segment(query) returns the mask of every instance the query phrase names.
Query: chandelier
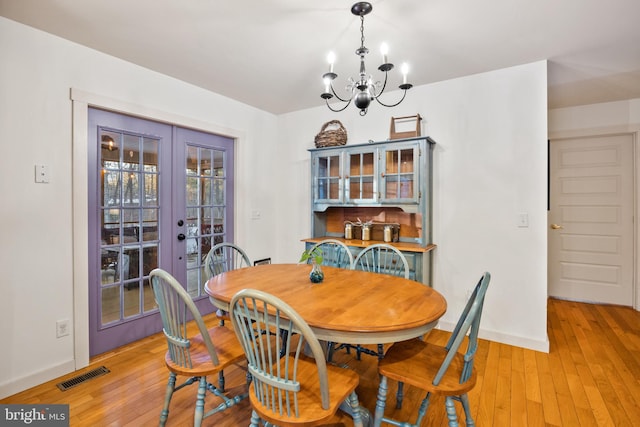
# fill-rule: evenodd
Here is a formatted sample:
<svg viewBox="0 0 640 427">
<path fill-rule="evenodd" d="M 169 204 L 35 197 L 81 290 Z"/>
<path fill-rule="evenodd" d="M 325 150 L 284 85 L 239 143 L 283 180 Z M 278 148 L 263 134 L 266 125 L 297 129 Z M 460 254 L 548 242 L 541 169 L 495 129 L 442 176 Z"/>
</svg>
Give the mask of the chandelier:
<svg viewBox="0 0 640 427">
<path fill-rule="evenodd" d="M 337 112 L 345 110 L 353 100 L 356 107 L 360 110 L 359 114 L 362 116 L 366 115 L 369 106 L 373 100 L 386 107 L 395 107 L 403 101 L 406 95 L 406 91 L 413 86 L 407 82 L 408 65 L 403 63 L 401 69 L 403 77 L 403 82 L 398 88 L 404 91 L 401 98 L 396 104 L 385 104 L 379 99 L 386 87 L 388 74 L 395 66 L 387 60 L 388 49 L 385 43 L 381 46 L 381 50 L 383 57 L 383 64 L 377 68 L 384 73 L 384 82 L 374 81 L 371 75 L 368 75 L 365 66 L 365 57 L 370 51 L 365 47 L 364 24 L 364 16 L 372 12 L 372 5 L 367 2 L 358 2 L 352 6 L 351 13 L 360 17 L 361 23 L 360 27 L 361 39 L 361 45 L 355 52 L 360 58 L 360 70 L 358 79 L 349 78 L 346 90 L 350 93 L 350 97 L 343 99 L 335 92 L 333 84 L 338 75 L 333 71 L 335 58 L 333 53 L 329 54 L 328 59 L 330 66 L 329 72 L 323 75 L 325 90 L 321 95 L 330 110 Z M 334 97 L 345 105 L 334 109 L 328 101 Z"/>
</svg>

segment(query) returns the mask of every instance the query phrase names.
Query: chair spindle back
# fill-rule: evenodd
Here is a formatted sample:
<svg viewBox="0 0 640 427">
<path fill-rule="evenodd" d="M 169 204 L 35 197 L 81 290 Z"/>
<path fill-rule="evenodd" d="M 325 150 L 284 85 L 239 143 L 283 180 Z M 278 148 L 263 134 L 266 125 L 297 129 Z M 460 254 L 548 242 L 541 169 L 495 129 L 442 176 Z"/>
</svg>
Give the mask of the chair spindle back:
<svg viewBox="0 0 640 427">
<path fill-rule="evenodd" d="M 357 256 L 354 262 L 354 268 L 365 271 L 391 275 L 407 278 L 409 278 L 410 272 L 408 262 L 402 252 L 393 246 L 383 243 L 369 246 L 360 252 Z"/>
<path fill-rule="evenodd" d="M 163 326 L 163 331 L 167 341 L 170 357 L 173 362 L 182 367 L 193 368 L 190 349 L 191 343 L 187 328 L 187 322 L 192 318 L 195 322 L 206 346 L 214 366 L 219 364 L 216 351 L 200 313 L 189 294 L 172 275 L 162 269 L 156 268 L 150 274 L 150 280 L 156 303 L 159 308 Z"/>
<path fill-rule="evenodd" d="M 254 289 L 245 289 L 236 294 L 229 305 L 233 326 L 247 356 L 249 373 L 251 374 L 256 398 L 272 412 L 298 418 L 301 414 L 296 395 L 301 390 L 303 381 L 319 382 L 321 389 L 321 402 L 323 410 L 329 408 L 329 392 L 325 357 L 320 344 L 312 331 L 307 324 L 291 307 L 275 296 Z M 309 347 L 317 368 L 317 378 L 303 378 L 298 375 L 298 367 L 300 359 L 305 357 L 305 345 Z M 282 330 L 287 331 L 290 338 L 294 332 L 299 335 L 299 340 L 282 340 Z"/>
<path fill-rule="evenodd" d="M 469 333 L 467 348 L 464 355 L 464 367 L 461 374 L 460 381 L 461 384 L 468 380 L 472 372 L 474 359 L 478 345 L 478 335 L 485 295 L 491 278 L 490 273 L 485 272 L 475 287 L 471 296 L 467 302 L 463 311 L 445 347 L 449 351 L 434 379 L 433 384 L 437 385 L 444 375 L 463 341 L 464 337 Z"/>
<path fill-rule="evenodd" d="M 318 247 L 322 250 L 323 256 L 323 265 L 346 269 L 352 269 L 354 260 L 353 255 L 347 246 L 341 241 L 334 239 L 325 239 L 312 246 L 310 253 L 314 248 Z M 313 262 L 310 258 L 308 262 L 309 263 Z"/>
<path fill-rule="evenodd" d="M 213 246 L 208 253 L 205 259 L 205 273 L 209 278 L 222 273 L 251 265 L 251 261 L 247 255 L 241 248 L 234 244 L 226 242 L 222 242 Z"/>
</svg>

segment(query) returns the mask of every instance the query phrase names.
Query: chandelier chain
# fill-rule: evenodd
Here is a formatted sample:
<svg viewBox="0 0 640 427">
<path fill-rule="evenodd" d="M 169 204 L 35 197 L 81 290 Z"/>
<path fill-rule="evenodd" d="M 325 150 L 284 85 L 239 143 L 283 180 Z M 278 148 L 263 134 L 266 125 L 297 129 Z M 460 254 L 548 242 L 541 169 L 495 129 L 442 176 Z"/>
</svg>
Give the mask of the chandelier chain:
<svg viewBox="0 0 640 427">
<path fill-rule="evenodd" d="M 360 28 L 361 36 L 361 46 L 362 48 L 366 47 L 364 45 L 365 38 L 364 33 L 364 15 L 362 15 L 360 16 L 361 20 L 361 24 Z"/>
</svg>

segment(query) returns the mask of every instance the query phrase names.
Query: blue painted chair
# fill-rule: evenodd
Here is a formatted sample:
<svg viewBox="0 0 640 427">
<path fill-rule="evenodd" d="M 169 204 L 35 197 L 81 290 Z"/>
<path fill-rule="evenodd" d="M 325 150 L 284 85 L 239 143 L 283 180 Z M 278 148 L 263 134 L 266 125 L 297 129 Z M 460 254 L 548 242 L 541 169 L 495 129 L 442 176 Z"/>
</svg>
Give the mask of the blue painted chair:
<svg viewBox="0 0 640 427">
<path fill-rule="evenodd" d="M 235 244 L 227 242 L 223 242 L 213 246 L 205 257 L 204 268 L 205 279 L 208 280 L 212 277 L 225 272 L 246 267 L 251 266 L 251 262 L 245 251 Z M 222 310 L 217 310 L 215 315 L 219 318 L 220 325 L 224 325 L 225 320 L 229 320 L 228 313 Z"/>
<path fill-rule="evenodd" d="M 352 269 L 354 261 L 353 255 L 347 246 L 341 241 L 334 239 L 326 239 L 317 243 L 311 247 L 309 252 L 318 247 L 322 250 L 323 258 L 322 265 L 337 267 L 337 268 Z M 313 262 L 310 258 L 308 262 L 309 263 Z"/>
<path fill-rule="evenodd" d="M 205 275 L 207 279 L 222 273 L 244 267 L 251 266 L 251 262 L 245 251 L 233 243 L 223 242 L 213 246 L 207 254 L 205 260 Z"/>
<path fill-rule="evenodd" d="M 409 278 L 410 274 L 409 266 L 405 256 L 401 251 L 394 247 L 385 243 L 371 245 L 362 250 L 356 257 L 353 263 L 354 269 Z M 345 347 L 348 353 L 352 347 L 356 350 L 357 360 L 361 360 L 361 353 L 377 356 L 380 361 L 384 356 L 384 348 L 382 344 L 378 344 L 376 352 L 359 345 L 341 344 L 333 350 L 331 342 L 329 345 L 328 360 L 331 361 L 334 351 Z"/>
<path fill-rule="evenodd" d="M 403 277 L 408 279 L 410 274 L 408 263 L 404 254 L 394 246 L 385 243 L 381 243 L 368 246 L 357 255 L 354 261 L 354 268 L 360 270 Z"/>
<path fill-rule="evenodd" d="M 326 363 L 321 345 L 312 330 L 293 308 L 275 296 L 253 289 L 244 289 L 233 297 L 230 304 L 231 321 L 246 354 L 249 373 L 253 376 L 248 395 L 253 409 L 250 426 L 257 427 L 261 421 L 284 427 L 289 426 L 313 426 L 328 423 L 346 399 L 349 403 L 355 426 L 362 427 L 363 423 L 356 390 L 359 380 L 358 373 L 348 369 Z M 297 339 L 282 340 L 281 330 L 289 331 L 289 337 L 295 330 Z M 304 354 L 307 347 L 311 357 Z"/>
<path fill-rule="evenodd" d="M 168 350 L 165 356 L 165 363 L 170 373 L 166 391 L 164 406 L 161 413 L 159 425 L 164 426 L 168 418 L 170 402 L 174 392 L 188 385 L 198 383 L 198 388 L 194 416 L 194 426 L 200 426 L 203 419 L 233 406 L 248 395 L 244 393 L 230 398 L 224 394 L 224 378 L 221 374 L 226 367 L 244 362 L 245 358 L 244 352 L 232 330 L 223 326 L 207 329 L 198 309 L 187 292 L 174 277 L 167 272 L 157 268 L 150 273 L 150 281 L 161 316 L 164 334 L 167 340 Z M 223 403 L 204 413 L 205 396 L 207 391 L 223 399 Z M 207 376 L 219 375 L 220 383 L 218 388 L 207 381 Z M 190 334 L 187 323 L 192 317 L 199 333 Z M 176 385 L 177 375 L 188 377 L 182 384 Z"/>
<path fill-rule="evenodd" d="M 467 394 L 476 384 L 476 371 L 472 368 L 478 344 L 478 333 L 485 296 L 490 279 L 490 273 L 485 273 L 474 289 L 450 338 L 444 347 L 418 339 L 394 343 L 379 363 L 378 370 L 380 378 L 374 421 L 374 426 L 378 427 L 382 422 L 409 427 L 419 427 L 428 408 L 430 397 L 434 395 L 444 395 L 445 405 L 450 427 L 458 426 L 455 401 L 461 402 L 465 415 L 467 427 L 474 425 Z M 397 421 L 384 416 L 389 379 L 410 385 L 426 391 L 426 395 L 419 408 L 415 423 Z M 399 387 L 396 408 L 400 408 L 402 404 L 402 392 Z M 465 352 L 461 354 L 459 350 L 468 333 L 468 338 Z"/>
</svg>

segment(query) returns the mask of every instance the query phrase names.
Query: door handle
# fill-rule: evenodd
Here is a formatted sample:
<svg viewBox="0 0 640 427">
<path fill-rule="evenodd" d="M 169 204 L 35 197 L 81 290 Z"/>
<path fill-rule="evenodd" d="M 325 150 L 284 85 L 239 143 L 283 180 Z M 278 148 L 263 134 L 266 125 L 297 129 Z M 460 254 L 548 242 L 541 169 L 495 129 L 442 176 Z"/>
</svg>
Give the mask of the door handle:
<svg viewBox="0 0 640 427">
<path fill-rule="evenodd" d="M 181 241 L 185 240 L 186 236 L 182 233 L 181 233 L 177 235 L 177 239 L 180 241 Z"/>
<path fill-rule="evenodd" d="M 561 229 L 563 229 L 563 226 L 559 225 L 554 223 L 555 224 L 551 224 L 550 228 L 554 230 Z"/>
</svg>

